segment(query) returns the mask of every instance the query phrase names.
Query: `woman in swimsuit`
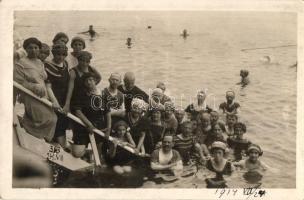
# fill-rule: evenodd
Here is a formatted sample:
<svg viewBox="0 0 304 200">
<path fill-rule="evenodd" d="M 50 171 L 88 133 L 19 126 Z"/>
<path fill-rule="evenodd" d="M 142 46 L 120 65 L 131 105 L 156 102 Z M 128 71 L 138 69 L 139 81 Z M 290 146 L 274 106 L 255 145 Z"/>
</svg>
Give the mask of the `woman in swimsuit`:
<svg viewBox="0 0 304 200">
<path fill-rule="evenodd" d="M 216 187 L 214 188 L 221 187 L 227 187 L 226 185 L 226 181 L 224 180 L 223 175 L 231 175 L 234 170 L 234 167 L 231 162 L 224 158 L 224 156 L 227 152 L 228 150 L 226 144 L 222 142 L 218 141 L 217 141 L 212 144 L 211 149 L 212 158 L 208 160 L 206 164 L 206 168 L 211 171 L 216 173 L 216 177 L 214 178 L 210 178 L 206 179 L 207 185 L 207 187 Z"/>
</svg>

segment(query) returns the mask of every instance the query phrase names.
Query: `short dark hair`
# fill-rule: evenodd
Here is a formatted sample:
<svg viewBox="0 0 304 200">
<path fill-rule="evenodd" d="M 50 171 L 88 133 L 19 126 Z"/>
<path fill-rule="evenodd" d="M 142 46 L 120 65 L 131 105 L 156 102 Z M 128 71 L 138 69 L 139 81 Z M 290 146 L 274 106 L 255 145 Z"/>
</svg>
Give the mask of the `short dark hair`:
<svg viewBox="0 0 304 200">
<path fill-rule="evenodd" d="M 31 38 L 26 38 L 28 39 L 24 40 L 23 45 L 24 50 L 25 49 L 31 44 L 36 44 L 39 48 L 40 50 L 42 45 L 41 40 L 40 42 L 37 38 L 33 37 L 29 37 Z"/>
<path fill-rule="evenodd" d="M 62 32 L 58 32 L 60 33 L 57 33 L 52 41 L 54 45 L 60 38 L 63 38 L 61 37 L 67 38 L 67 41 L 69 41 L 69 37 L 67 36 L 68 35 Z"/>
<path fill-rule="evenodd" d="M 224 124 L 217 122 L 216 123 L 212 125 L 212 133 L 213 131 L 215 126 L 218 125 L 219 125 L 220 129 L 221 127 L 222 132 L 226 132 L 226 129 Z"/>
<path fill-rule="evenodd" d="M 241 122 L 238 122 L 234 124 L 234 130 L 238 127 L 240 127 L 243 132 L 245 133 L 246 131 L 246 125 L 245 124 Z"/>
</svg>

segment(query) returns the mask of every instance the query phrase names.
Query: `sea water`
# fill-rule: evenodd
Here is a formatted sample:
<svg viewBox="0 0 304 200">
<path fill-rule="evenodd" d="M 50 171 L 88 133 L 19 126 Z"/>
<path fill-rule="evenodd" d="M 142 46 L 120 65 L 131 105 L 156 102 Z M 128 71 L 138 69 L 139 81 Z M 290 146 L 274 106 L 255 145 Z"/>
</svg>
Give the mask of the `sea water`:
<svg viewBox="0 0 304 200">
<path fill-rule="evenodd" d="M 93 53 L 92 65 L 100 71 L 103 78 L 98 87 L 103 88 L 108 85 L 107 79 L 112 72 L 117 72 L 122 75 L 127 71 L 133 71 L 136 76 L 136 85 L 148 92 L 150 88 L 155 88 L 157 81 L 163 81 L 167 87 L 167 92 L 175 101 L 176 105 L 186 107 L 195 97 L 197 90 L 204 89 L 208 92 L 208 104 L 213 108 L 217 109 L 219 104 L 225 100 L 225 91 L 232 88 L 236 93 L 236 100 L 241 106 L 241 115 L 240 120 L 247 125 L 246 137 L 261 146 L 264 152 L 261 160 L 273 168 L 266 173 L 262 180 L 263 187 L 278 188 L 294 188 L 296 183 L 296 68 L 289 67 L 297 62 L 296 47 L 274 48 L 245 51 L 240 50 L 247 48 L 255 48 L 286 45 L 296 45 L 297 21 L 296 15 L 292 13 L 264 12 L 236 12 L 177 11 L 173 12 L 165 11 L 127 11 L 53 12 L 16 12 L 15 17 L 15 34 L 22 38 L 36 37 L 49 45 L 57 32 L 64 32 L 68 34 L 70 39 L 74 36 L 82 36 L 86 41 L 87 50 Z M 144 182 L 142 187 L 169 187 L 200 188 L 206 186 L 204 179 L 210 173 L 203 170 L 198 172 L 195 176 L 186 177 L 173 183 L 156 184 L 150 181 Z M 249 70 L 250 83 L 247 87 L 243 88 L 235 84 L 240 81 L 239 73 L 241 69 Z M 227 179 L 230 186 L 239 186 L 247 183 L 238 171 L 234 176 Z M 93 25 L 99 36 L 91 42 L 89 36 L 76 34 L 88 30 L 89 25 Z M 189 36 L 185 39 L 179 35 L 187 28 Z M 131 48 L 127 48 L 126 41 L 128 37 L 132 38 Z M 146 28 L 151 25 L 151 29 Z"/>
</svg>

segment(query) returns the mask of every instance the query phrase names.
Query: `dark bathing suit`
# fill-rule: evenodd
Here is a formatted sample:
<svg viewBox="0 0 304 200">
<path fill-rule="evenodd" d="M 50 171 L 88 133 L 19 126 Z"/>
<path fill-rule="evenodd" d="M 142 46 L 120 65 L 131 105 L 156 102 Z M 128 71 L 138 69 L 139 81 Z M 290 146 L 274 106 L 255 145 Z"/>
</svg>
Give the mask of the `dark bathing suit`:
<svg viewBox="0 0 304 200">
<path fill-rule="evenodd" d="M 106 128 L 107 121 L 106 120 L 106 115 L 109 111 L 106 107 L 103 100 L 101 95 L 97 95 L 91 94 L 92 95 L 85 94 L 84 95 L 80 100 L 78 103 L 75 103 L 73 109 L 76 110 L 81 110 L 82 112 L 94 126 L 98 129 L 102 129 Z M 83 145 L 87 145 L 89 142 L 89 133 L 87 129 L 81 125 L 74 123 L 73 130 L 73 138 L 74 144 Z M 101 136 L 95 134 L 96 140 L 97 143 L 103 141 L 104 141 Z"/>
<path fill-rule="evenodd" d="M 127 112 L 131 110 L 131 103 L 134 98 L 138 98 L 144 100 L 147 104 L 149 100 L 149 96 L 146 93 L 136 86 L 135 86 L 130 90 L 125 90 L 121 84 L 118 88 L 118 90 L 122 92 L 125 96 L 125 108 Z"/>
<path fill-rule="evenodd" d="M 60 106 L 63 107 L 65 104 L 68 87 L 69 77 L 68 64 L 65 60 L 63 63 L 63 67 L 57 66 L 55 63 L 46 61 L 44 64 L 45 66 L 45 70 L 48 76 L 47 82 L 51 83 L 52 90 Z M 59 136 L 64 136 L 69 124 L 69 122 L 68 118 L 64 115 L 60 113 L 56 112 L 57 116 L 57 120 L 54 138 L 61 137 Z"/>
</svg>

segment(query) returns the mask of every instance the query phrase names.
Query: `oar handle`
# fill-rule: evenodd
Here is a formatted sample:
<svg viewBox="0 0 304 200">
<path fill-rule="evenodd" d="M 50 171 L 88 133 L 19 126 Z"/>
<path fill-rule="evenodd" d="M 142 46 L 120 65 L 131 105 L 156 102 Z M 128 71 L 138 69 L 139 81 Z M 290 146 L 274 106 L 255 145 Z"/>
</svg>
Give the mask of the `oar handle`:
<svg viewBox="0 0 304 200">
<path fill-rule="evenodd" d="M 41 98 L 36 95 L 31 91 L 20 84 L 14 81 L 13 82 L 13 86 L 21 91 L 26 94 L 41 102 L 50 107 L 53 107 L 53 104 L 48 100 L 44 98 Z M 131 147 L 127 146 L 124 146 L 118 143 L 119 146 L 132 153 L 141 157 L 150 157 L 150 155 L 148 154 L 140 154 L 142 153 L 137 154 L 135 150 Z M 82 121 L 81 119 L 70 113 L 66 113 L 66 116 L 76 122 L 86 127 L 86 126 Z M 93 129 L 93 132 L 103 137 L 105 137 L 105 133 L 97 129 Z M 108 138 L 109 141 L 113 141 L 116 140 L 116 139 L 110 136 Z"/>
</svg>

